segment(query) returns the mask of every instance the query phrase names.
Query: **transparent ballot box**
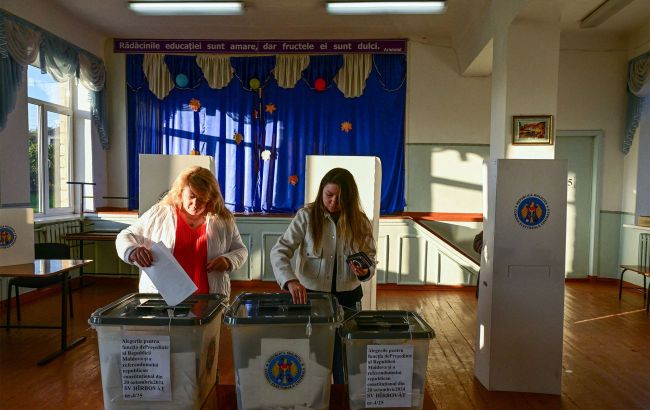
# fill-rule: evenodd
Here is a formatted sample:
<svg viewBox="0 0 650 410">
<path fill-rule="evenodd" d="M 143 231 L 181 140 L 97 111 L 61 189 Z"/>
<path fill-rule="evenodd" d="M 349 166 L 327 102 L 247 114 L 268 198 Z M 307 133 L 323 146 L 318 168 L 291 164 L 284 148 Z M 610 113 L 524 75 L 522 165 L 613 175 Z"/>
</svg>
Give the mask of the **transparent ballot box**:
<svg viewBox="0 0 650 410">
<path fill-rule="evenodd" d="M 97 331 L 103 391 L 104 407 L 110 409 L 199 409 L 216 382 L 220 328 L 225 296 L 217 294 L 193 295 L 178 305 L 169 307 L 159 294 L 133 293 L 93 312 L 88 322 Z"/>
<path fill-rule="evenodd" d="M 340 333 L 345 354 L 348 383 L 349 406 L 351 410 L 371 408 L 415 409 L 422 409 L 423 404 L 428 353 L 430 341 L 435 335 L 433 330 L 417 313 L 406 311 L 362 311 L 348 319 L 341 328 Z"/>
<path fill-rule="evenodd" d="M 225 315 L 224 322 L 231 328 L 238 409 L 329 409 L 332 363 L 335 333 L 343 317 L 342 310 L 333 295 L 321 293 L 308 293 L 308 303 L 299 305 L 292 303 L 290 293 L 244 293 L 237 298 Z"/>
</svg>

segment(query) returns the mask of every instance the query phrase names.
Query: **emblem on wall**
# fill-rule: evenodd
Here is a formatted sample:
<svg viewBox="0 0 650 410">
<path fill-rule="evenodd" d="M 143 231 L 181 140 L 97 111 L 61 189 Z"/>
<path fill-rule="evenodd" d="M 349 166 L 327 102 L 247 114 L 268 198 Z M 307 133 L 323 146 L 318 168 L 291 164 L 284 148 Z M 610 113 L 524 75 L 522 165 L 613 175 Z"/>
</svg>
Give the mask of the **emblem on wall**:
<svg viewBox="0 0 650 410">
<path fill-rule="evenodd" d="M 535 194 L 528 194 L 523 196 L 518 200 L 514 210 L 515 218 L 520 225 L 528 229 L 535 229 L 541 227 L 547 221 L 549 214 L 549 208 L 546 199 L 539 195 Z"/>
<path fill-rule="evenodd" d="M 14 228 L 3 224 L 0 228 L 0 249 L 4 249 L 9 248 L 13 246 L 16 240 L 16 232 Z"/>
<path fill-rule="evenodd" d="M 280 389 L 290 389 L 296 387 L 303 379 L 305 371 L 303 359 L 298 355 L 289 351 L 284 351 L 273 354 L 268 360 L 265 365 L 265 375 L 268 382 L 274 387 Z"/>
</svg>

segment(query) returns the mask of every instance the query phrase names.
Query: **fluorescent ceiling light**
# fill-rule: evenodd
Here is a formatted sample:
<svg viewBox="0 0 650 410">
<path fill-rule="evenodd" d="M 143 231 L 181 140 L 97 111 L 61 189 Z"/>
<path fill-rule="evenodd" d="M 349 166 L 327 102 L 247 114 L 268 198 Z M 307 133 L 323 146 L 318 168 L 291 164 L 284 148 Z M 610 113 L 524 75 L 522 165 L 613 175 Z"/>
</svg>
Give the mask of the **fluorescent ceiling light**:
<svg viewBox="0 0 650 410">
<path fill-rule="evenodd" d="M 440 14 L 446 11 L 446 1 L 359 1 L 353 2 L 341 1 L 339 2 L 328 2 L 326 8 L 327 12 L 331 14 Z"/>
<path fill-rule="evenodd" d="M 580 28 L 593 28 L 598 26 L 622 9 L 631 3 L 634 0 L 606 0 L 584 18 L 580 22 Z"/>
<path fill-rule="evenodd" d="M 171 1 L 167 2 L 159 1 L 154 2 L 148 1 L 130 1 L 128 5 L 130 9 L 139 14 L 156 15 L 238 15 L 243 14 L 244 10 L 242 2 L 197 1 Z"/>
</svg>

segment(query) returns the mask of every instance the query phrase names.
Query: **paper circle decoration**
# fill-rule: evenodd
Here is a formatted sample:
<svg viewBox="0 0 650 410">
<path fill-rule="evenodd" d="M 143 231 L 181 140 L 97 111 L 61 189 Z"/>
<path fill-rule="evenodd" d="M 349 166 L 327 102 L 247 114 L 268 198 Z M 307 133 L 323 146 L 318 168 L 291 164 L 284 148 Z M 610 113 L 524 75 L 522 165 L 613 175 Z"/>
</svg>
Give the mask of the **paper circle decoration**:
<svg viewBox="0 0 650 410">
<path fill-rule="evenodd" d="M 317 78 L 314 83 L 314 87 L 316 91 L 324 91 L 326 88 L 326 81 L 322 78 Z"/>
<path fill-rule="evenodd" d="M 251 78 L 249 82 L 249 85 L 252 90 L 256 90 L 259 89 L 260 85 L 260 83 L 259 79 L 255 78 Z"/>
<path fill-rule="evenodd" d="M 189 81 L 188 77 L 184 74 L 183 75 L 182 73 L 177 75 L 175 81 L 177 86 L 180 87 L 185 87 L 187 86 Z"/>
</svg>

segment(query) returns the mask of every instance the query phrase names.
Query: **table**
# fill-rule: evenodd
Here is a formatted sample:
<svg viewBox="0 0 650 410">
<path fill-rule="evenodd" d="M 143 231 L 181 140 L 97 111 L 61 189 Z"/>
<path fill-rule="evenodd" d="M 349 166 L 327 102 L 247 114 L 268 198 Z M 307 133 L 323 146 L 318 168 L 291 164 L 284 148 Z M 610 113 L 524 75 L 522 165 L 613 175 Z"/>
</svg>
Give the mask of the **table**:
<svg viewBox="0 0 650 410">
<path fill-rule="evenodd" d="M 11 325 L 7 323 L 0 325 L 0 328 L 8 329 L 13 328 L 50 329 L 61 329 L 61 344 L 59 350 L 50 354 L 36 363 L 40 366 L 45 365 L 66 351 L 85 341 L 86 337 L 81 337 L 68 344 L 67 341 L 67 305 L 68 279 L 70 271 L 81 267 L 92 262 L 92 260 L 60 260 L 56 259 L 46 260 L 37 259 L 32 263 L 4 266 L 0 266 L 0 277 L 31 277 L 46 278 L 56 276 L 62 276 L 61 305 L 61 322 L 59 326 L 37 325 Z M 7 303 L 11 303 L 8 299 Z"/>
<path fill-rule="evenodd" d="M 61 237 L 65 240 L 75 240 L 79 241 L 80 251 L 79 256 L 82 260 L 84 256 L 84 240 L 95 241 L 110 241 L 115 242 L 117 236 L 120 231 L 110 231 L 92 231 L 66 234 Z M 83 267 L 80 269 L 79 282 L 80 287 L 83 287 Z"/>
</svg>

